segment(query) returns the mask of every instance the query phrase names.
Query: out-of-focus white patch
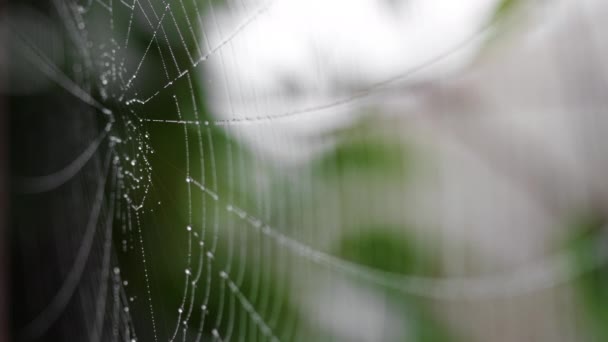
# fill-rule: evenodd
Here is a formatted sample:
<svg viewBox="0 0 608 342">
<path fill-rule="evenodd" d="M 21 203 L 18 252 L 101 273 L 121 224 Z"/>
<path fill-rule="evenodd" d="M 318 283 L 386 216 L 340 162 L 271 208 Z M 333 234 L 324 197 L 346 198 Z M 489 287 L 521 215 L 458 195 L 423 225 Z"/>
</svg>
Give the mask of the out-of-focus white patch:
<svg viewBox="0 0 608 342">
<path fill-rule="evenodd" d="M 236 3 L 208 9 L 205 19 L 203 46 L 214 47 L 230 41 L 206 61 L 203 76 L 212 113 L 221 120 L 253 118 L 257 125 L 232 125 L 248 145 L 278 158 L 283 162 L 305 159 L 324 146 L 304 144 L 314 134 L 319 134 L 349 123 L 363 111 L 375 109 L 382 106 L 371 98 L 357 99 L 356 103 L 332 105 L 322 110 L 316 107 L 349 98 L 353 94 L 395 76 L 402 75 L 451 51 L 450 56 L 399 81 L 410 84 L 443 76 L 463 67 L 477 51 L 480 41 L 463 42 L 475 36 L 488 21 L 495 8 L 497 0 L 477 0 L 455 1 L 435 0 L 395 1 L 359 0 L 277 0 L 269 2 L 257 0 Z"/>
<path fill-rule="evenodd" d="M 370 290 L 354 286 L 349 282 L 337 277 L 332 277 L 331 283 L 320 282 L 318 290 L 309 297 L 303 296 L 304 302 L 300 305 L 306 312 L 306 316 L 332 335 L 338 341 L 355 341 L 362 342 L 403 340 L 407 335 L 410 329 L 407 321 L 385 298 Z"/>
</svg>

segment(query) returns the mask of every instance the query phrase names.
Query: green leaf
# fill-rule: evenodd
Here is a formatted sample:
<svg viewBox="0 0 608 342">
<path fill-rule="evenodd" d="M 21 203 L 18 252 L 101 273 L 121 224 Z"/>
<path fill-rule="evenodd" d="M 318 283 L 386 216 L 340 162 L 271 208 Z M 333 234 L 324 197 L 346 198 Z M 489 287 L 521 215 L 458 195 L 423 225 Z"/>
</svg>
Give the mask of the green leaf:
<svg viewBox="0 0 608 342">
<path fill-rule="evenodd" d="M 320 173 L 327 176 L 336 176 L 353 171 L 366 173 L 375 172 L 385 175 L 390 174 L 403 176 L 403 171 L 407 164 L 407 153 L 403 146 L 396 143 L 373 141 L 357 141 L 347 141 L 341 144 L 334 150 L 324 155 L 316 164 L 314 168 Z"/>
<path fill-rule="evenodd" d="M 358 233 L 347 236 L 339 242 L 338 251 L 339 256 L 352 262 L 382 271 L 406 275 L 411 274 L 435 274 L 437 269 L 437 260 L 425 251 L 432 250 L 432 248 L 425 248 L 416 243 L 403 227 L 372 226 Z M 427 302 L 420 298 L 407 295 L 399 291 L 380 288 L 374 288 L 377 292 L 387 298 L 391 306 L 401 313 L 401 317 L 408 327 L 407 335 L 402 337 L 403 341 L 439 342 L 454 341 L 454 337 L 442 323 L 432 314 Z"/>
<path fill-rule="evenodd" d="M 412 247 L 407 239 L 394 233 L 389 232 L 381 227 L 375 227 L 362 233 L 346 237 L 340 242 L 339 253 L 342 257 L 356 263 L 387 272 L 403 274 L 408 274 L 412 272 L 416 261 L 416 254 Z"/>
<path fill-rule="evenodd" d="M 574 226 L 578 234 L 570 240 L 569 245 L 573 252 L 574 260 L 573 259 L 574 267 L 585 272 L 576 280 L 575 285 L 581 298 L 583 306 L 590 320 L 594 335 L 603 340 L 608 340 L 608 308 L 608 269 L 608 265 L 601 265 L 597 267 L 599 253 L 606 253 L 600 250 L 606 246 L 601 244 L 605 232 L 603 231 L 604 221 L 597 217 L 590 216 L 582 219 Z"/>
<path fill-rule="evenodd" d="M 496 22 L 508 17 L 518 8 L 522 0 L 504 0 L 500 1 L 493 14 L 491 18 L 491 22 Z"/>
</svg>

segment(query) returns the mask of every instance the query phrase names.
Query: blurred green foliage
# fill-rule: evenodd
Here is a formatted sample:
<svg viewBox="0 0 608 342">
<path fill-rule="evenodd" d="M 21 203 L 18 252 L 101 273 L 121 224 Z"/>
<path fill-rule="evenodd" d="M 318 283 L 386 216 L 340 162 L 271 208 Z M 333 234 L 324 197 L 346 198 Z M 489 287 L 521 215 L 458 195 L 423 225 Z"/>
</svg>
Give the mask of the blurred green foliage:
<svg viewBox="0 0 608 342">
<path fill-rule="evenodd" d="M 501 0 L 496 7 L 492 16 L 491 17 L 491 22 L 497 22 L 511 15 L 521 4 L 521 0 Z"/>
<path fill-rule="evenodd" d="M 604 262 L 608 246 L 606 238 L 605 223 L 601 216 L 593 215 L 587 215 L 575 221 L 573 228 L 576 233 L 567 244 L 567 248 L 571 248 L 573 252 L 573 268 L 583 271 L 581 276 L 574 280 L 577 289 L 585 312 L 588 316 L 585 322 L 590 322 L 591 334 L 603 341 L 608 340 L 608 266 Z"/>
<path fill-rule="evenodd" d="M 345 173 L 354 172 L 366 174 L 372 172 L 379 173 L 386 176 L 396 176 L 403 177 L 407 175 L 395 173 L 401 171 L 404 163 L 404 148 L 396 143 L 376 141 L 363 141 L 355 140 L 351 139 L 341 143 L 334 149 L 325 154 L 315 165 L 317 172 L 330 177 L 337 177 L 344 176 Z"/>
<path fill-rule="evenodd" d="M 413 237 L 406 234 L 408 230 L 403 227 L 393 227 L 373 226 L 360 229 L 358 233 L 347 236 L 340 240 L 336 248 L 338 255 L 346 260 L 378 270 L 390 273 L 404 275 L 437 275 L 438 269 L 438 261 L 434 255 L 428 251 L 436 250 L 430 246 L 424 246 L 419 243 L 414 243 Z M 408 328 L 406 335 L 401 337 L 401 341 L 438 342 L 456 341 L 455 337 L 439 319 L 433 315 L 427 302 L 422 298 L 408 295 L 398 291 L 375 287 L 371 287 L 377 294 L 383 296 L 393 309 L 400 313 L 400 318 Z"/>
</svg>

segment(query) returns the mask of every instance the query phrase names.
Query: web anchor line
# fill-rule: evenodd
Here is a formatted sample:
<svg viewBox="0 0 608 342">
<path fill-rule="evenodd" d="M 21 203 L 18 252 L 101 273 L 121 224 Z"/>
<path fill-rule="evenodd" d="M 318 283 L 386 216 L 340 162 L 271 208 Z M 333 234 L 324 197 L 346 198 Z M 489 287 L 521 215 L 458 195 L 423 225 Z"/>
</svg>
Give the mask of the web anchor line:
<svg viewBox="0 0 608 342">
<path fill-rule="evenodd" d="M 570 262 L 572 258 L 572 251 L 564 251 L 555 255 L 539 260 L 530 267 L 519 269 L 509 273 L 490 276 L 440 278 L 406 275 L 382 271 L 346 260 L 316 249 L 284 234 L 234 204 L 226 204 L 225 210 L 235 215 L 248 224 L 252 228 L 273 239 L 278 245 L 283 246 L 295 254 L 307 258 L 312 262 L 324 266 L 329 267 L 359 279 L 363 279 L 369 282 L 406 293 L 424 297 L 446 300 L 480 300 L 492 298 L 509 297 L 554 287 L 608 263 L 608 251 L 603 252 L 593 263 L 582 269 L 573 269 Z M 213 200 L 222 201 L 219 196 Z"/>
<path fill-rule="evenodd" d="M 83 238 L 73 262 L 59 289 L 45 307 L 28 323 L 20 331 L 19 336 L 24 340 L 33 340 L 43 335 L 60 316 L 67 306 L 75 293 L 81 280 L 91 253 L 103 205 L 107 179 L 110 174 L 111 158 L 112 153 L 108 153 L 104 165 L 104 174 L 99 179 L 94 203 L 87 222 Z M 107 224 L 111 225 L 112 220 L 108 220 Z"/>
</svg>

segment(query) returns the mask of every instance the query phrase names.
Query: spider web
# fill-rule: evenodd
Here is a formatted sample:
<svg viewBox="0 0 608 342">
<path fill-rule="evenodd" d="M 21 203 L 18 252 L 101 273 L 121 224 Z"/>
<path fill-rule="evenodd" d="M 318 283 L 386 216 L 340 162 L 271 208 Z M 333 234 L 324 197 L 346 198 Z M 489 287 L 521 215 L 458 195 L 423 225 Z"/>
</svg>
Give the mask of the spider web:
<svg viewBox="0 0 608 342">
<path fill-rule="evenodd" d="M 564 255 L 507 277 L 438 279 L 385 272 L 336 256 L 324 242 L 332 238 L 324 227 L 341 224 L 350 213 L 341 211 L 341 198 L 321 191 L 313 170 L 299 165 L 277 165 L 266 153 L 246 147 L 246 140 L 269 141 L 294 154 L 305 148 L 277 132 L 284 125 L 297 120 L 321 120 L 352 107 L 364 107 L 366 98 L 377 96 L 430 67 L 443 62 L 471 44 L 477 43 L 492 26 L 488 25 L 445 48 L 430 59 L 361 88 L 312 104 L 269 112 L 260 100 L 228 99 L 233 111 L 219 118 L 209 114 L 208 101 L 202 94 L 219 85 L 249 86 L 224 74 L 222 81 L 208 80 L 204 68 L 211 62 L 216 66 L 236 62 L 225 56 L 235 49 L 234 41 L 268 13 L 278 0 L 260 4 L 235 1 L 220 5 L 210 1 L 91 0 L 87 2 L 52 2 L 76 56 L 72 71 L 62 71 L 25 37 L 20 47 L 24 57 L 91 113 L 100 128 L 87 136 L 87 146 L 59 170 L 45 176 L 20 178 L 18 186 L 21 193 L 40 194 L 61 188 L 92 167 L 95 180 L 84 229 L 71 265 L 52 299 L 18 333 L 26 340 L 40 338 L 61 318 L 75 294 L 95 294 L 87 301 L 93 315 L 87 319 L 86 339 L 91 341 L 314 340 L 331 337 L 318 322 L 304 319 L 296 298 L 318 279 L 331 279 L 334 273 L 360 282 L 417 296 L 441 299 L 492 297 L 553 286 L 572 277 L 570 269 L 563 269 Z M 96 290 L 84 289 L 79 285 L 87 277 L 89 259 L 95 259 L 100 270 L 93 278 Z M 227 7 L 237 20 L 228 33 L 215 12 L 218 6 Z M 337 222 L 328 222 L 325 215 L 313 216 L 322 198 Z M 331 146 L 334 138 L 320 135 L 313 137 L 320 146 Z M 249 109 L 236 103 L 251 104 Z"/>
</svg>

